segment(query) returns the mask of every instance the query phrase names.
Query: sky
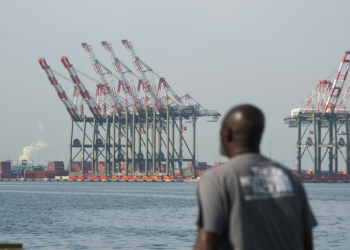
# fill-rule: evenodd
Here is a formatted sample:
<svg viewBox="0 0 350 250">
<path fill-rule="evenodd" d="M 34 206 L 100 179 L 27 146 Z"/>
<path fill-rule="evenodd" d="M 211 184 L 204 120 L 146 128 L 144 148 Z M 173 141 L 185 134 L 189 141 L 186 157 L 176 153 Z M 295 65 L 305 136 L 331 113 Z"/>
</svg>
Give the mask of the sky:
<svg viewBox="0 0 350 250">
<path fill-rule="evenodd" d="M 112 68 L 108 56 L 99 42 L 106 40 L 112 43 L 119 58 L 132 69 L 132 64 L 127 52 L 121 43 L 122 38 L 132 41 L 140 57 L 157 72 L 164 76 L 178 95 L 190 94 L 205 108 L 218 111 L 223 115 L 233 106 L 244 103 L 251 103 L 262 109 L 266 117 L 266 127 L 261 146 L 262 153 L 270 157 L 270 144 L 272 158 L 293 168 L 297 130 L 284 125 L 283 118 L 290 116 L 291 109 L 297 108 L 320 80 L 334 77 L 334 72 L 338 67 L 344 51 L 350 50 L 350 34 L 347 30 L 349 1 L 294 1 L 285 2 L 277 1 L 180 0 L 176 1 L 146 0 L 120 1 L 89 0 L 81 1 L 10 1 L 2 0 L 0 4 L 0 69 L 0 111 L 2 115 L 0 135 L 0 158 L 4 159 L 5 151 L 12 160 L 20 159 L 23 148 L 43 142 L 40 148 L 41 163 L 56 159 L 68 161 L 70 118 L 37 62 L 38 58 L 44 57 L 53 69 L 66 75 L 59 58 L 67 55 L 76 68 L 92 76 L 94 72 L 89 59 L 80 44 L 86 42 L 92 45 L 97 56 L 104 64 Z M 221 120 L 216 123 L 208 123 L 206 117 L 198 120 L 197 140 L 199 161 L 213 162 L 227 160 L 219 154 L 219 135 Z M 60 79 L 61 86 L 72 96 L 72 84 Z M 39 152 L 34 152 L 32 158 L 38 162 Z M 93 93 L 95 87 L 92 83 L 89 87 Z"/>
</svg>

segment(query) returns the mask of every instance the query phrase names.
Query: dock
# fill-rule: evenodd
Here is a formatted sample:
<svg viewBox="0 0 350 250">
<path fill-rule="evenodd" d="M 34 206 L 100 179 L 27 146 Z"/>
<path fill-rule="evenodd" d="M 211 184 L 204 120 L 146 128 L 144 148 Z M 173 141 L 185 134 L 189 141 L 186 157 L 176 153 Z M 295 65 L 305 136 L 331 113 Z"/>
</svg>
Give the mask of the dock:
<svg viewBox="0 0 350 250">
<path fill-rule="evenodd" d="M 34 181 L 41 181 L 60 182 L 194 182 L 194 183 L 198 182 L 198 179 L 189 180 L 185 179 L 165 180 L 160 180 L 162 179 L 157 180 L 153 180 L 133 179 L 49 179 L 45 180 L 41 179 L 0 179 L 0 181 L 29 181 L 27 182 Z"/>
</svg>

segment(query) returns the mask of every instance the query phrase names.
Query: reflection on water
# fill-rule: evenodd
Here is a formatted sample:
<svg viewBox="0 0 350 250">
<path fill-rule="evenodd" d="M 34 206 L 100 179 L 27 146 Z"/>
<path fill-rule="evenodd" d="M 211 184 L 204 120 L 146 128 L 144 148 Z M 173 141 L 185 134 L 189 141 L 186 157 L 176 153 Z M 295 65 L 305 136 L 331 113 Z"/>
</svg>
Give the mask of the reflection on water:
<svg viewBox="0 0 350 250">
<path fill-rule="evenodd" d="M 156 183 L 132 182 L 128 183 L 92 182 L 0 182 L 0 229 L 1 241 L 16 241 L 23 242 L 25 249 L 170 249 L 191 249 L 196 235 L 195 218 L 197 210 L 195 192 L 196 183 Z M 348 243 L 346 235 L 350 228 L 347 222 L 350 218 L 349 209 L 350 202 L 347 196 L 350 190 L 350 184 L 321 184 L 306 184 L 307 192 L 310 198 L 311 205 L 317 217 L 319 224 L 314 233 L 316 249 L 347 249 Z"/>
</svg>

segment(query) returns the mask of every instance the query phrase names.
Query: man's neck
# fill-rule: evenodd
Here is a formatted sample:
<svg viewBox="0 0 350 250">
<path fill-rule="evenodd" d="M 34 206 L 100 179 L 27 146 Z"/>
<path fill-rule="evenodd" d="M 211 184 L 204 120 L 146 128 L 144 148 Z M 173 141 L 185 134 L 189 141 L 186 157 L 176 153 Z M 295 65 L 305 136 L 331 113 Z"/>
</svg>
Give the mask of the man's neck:
<svg viewBox="0 0 350 250">
<path fill-rule="evenodd" d="M 231 150 L 229 154 L 229 158 L 232 158 L 238 155 L 246 153 L 260 153 L 260 152 L 259 148 L 236 148 L 238 149 Z"/>
</svg>

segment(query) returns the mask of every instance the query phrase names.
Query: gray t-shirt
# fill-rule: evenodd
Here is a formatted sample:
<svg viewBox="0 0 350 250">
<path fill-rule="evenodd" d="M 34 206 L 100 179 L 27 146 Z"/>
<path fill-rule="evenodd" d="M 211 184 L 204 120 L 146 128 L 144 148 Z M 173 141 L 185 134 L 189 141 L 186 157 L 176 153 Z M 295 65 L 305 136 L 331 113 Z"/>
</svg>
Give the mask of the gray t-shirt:
<svg viewBox="0 0 350 250">
<path fill-rule="evenodd" d="M 197 189 L 199 212 L 197 222 L 198 228 L 221 236 L 220 249 L 229 249 L 242 250 L 248 249 L 289 250 L 303 249 L 303 241 L 302 236 L 304 232 L 310 230 L 317 224 L 308 203 L 304 188 L 298 178 L 288 169 L 256 153 L 244 153 L 234 157 L 227 163 L 209 170 L 201 176 Z"/>
</svg>

